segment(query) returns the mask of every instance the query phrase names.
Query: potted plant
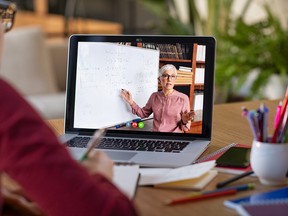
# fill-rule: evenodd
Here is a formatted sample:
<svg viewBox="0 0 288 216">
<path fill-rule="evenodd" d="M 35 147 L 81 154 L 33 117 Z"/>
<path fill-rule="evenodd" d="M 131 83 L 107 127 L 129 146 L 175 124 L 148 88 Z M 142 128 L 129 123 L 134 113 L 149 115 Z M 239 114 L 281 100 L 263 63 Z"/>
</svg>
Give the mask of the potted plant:
<svg viewBox="0 0 288 216">
<path fill-rule="evenodd" d="M 187 0 L 189 19 L 185 24 L 180 20 L 180 16 L 174 1 L 172 0 L 142 0 L 145 6 L 159 16 L 162 21 L 160 28 L 160 33 L 167 34 L 197 34 L 212 35 L 216 37 L 217 41 L 217 47 L 215 81 L 216 87 L 218 91 L 230 96 L 229 98 L 237 96 L 240 88 L 250 77 L 251 72 L 255 71 L 256 76 L 251 81 L 251 86 L 245 99 L 258 98 L 265 98 L 266 96 L 263 90 L 271 78 L 275 75 L 279 77 L 282 83 L 284 91 L 288 83 L 288 63 L 287 59 L 288 53 L 288 30 L 281 26 L 278 18 L 272 14 L 268 6 L 264 5 L 267 16 L 266 19 L 250 24 L 245 23 L 243 19 L 252 1 L 247 1 L 242 11 L 240 16 L 234 19 L 231 18 L 231 11 L 233 0 L 228 1 L 222 0 L 215 1 L 213 0 L 207 0 L 207 7 L 208 15 L 206 19 L 202 19 L 193 0 Z"/>
</svg>

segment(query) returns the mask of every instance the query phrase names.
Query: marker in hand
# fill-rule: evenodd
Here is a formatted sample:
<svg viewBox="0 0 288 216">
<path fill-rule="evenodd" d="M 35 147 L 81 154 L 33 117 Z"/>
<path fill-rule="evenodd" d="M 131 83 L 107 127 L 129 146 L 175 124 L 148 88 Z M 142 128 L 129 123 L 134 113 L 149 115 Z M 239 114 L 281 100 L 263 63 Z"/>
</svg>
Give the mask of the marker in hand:
<svg viewBox="0 0 288 216">
<path fill-rule="evenodd" d="M 100 129 L 96 131 L 93 136 L 89 141 L 87 145 L 87 149 L 83 156 L 82 156 L 80 160 L 83 161 L 87 159 L 89 154 L 92 150 L 93 149 L 99 144 L 102 138 L 105 134 L 106 133 L 106 129 Z"/>
<path fill-rule="evenodd" d="M 130 92 L 128 90 L 122 89 L 121 90 L 121 96 L 131 107 L 133 103 L 133 101 L 132 96 Z"/>
</svg>

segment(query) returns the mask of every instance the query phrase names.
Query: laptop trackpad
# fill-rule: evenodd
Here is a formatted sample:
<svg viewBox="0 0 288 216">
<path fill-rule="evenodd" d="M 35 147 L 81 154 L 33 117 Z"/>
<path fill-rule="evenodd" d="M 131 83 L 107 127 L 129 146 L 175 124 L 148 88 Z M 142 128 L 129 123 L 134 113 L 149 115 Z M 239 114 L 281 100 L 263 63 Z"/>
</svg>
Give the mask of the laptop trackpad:
<svg viewBox="0 0 288 216">
<path fill-rule="evenodd" d="M 103 151 L 114 161 L 128 161 L 138 153 L 130 152 L 121 152 L 107 151 Z"/>
</svg>

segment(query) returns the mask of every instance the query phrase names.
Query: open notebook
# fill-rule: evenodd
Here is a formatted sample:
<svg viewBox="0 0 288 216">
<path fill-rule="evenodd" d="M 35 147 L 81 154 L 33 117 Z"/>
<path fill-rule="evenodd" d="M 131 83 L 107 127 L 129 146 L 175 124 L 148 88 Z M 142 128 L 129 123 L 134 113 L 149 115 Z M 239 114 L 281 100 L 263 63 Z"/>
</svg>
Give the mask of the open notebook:
<svg viewBox="0 0 288 216">
<path fill-rule="evenodd" d="M 139 173 L 139 166 L 137 165 L 115 165 L 113 168 L 113 182 L 129 199 L 133 199 L 136 193 L 138 183 L 140 174 Z"/>
<path fill-rule="evenodd" d="M 215 165 L 215 161 L 210 161 L 173 169 L 161 168 L 141 168 L 140 170 L 141 176 L 140 180 L 139 185 L 144 186 L 153 185 L 154 187 L 163 188 L 177 189 L 198 190 L 202 190 L 217 174 L 217 170 L 211 170 Z"/>
</svg>

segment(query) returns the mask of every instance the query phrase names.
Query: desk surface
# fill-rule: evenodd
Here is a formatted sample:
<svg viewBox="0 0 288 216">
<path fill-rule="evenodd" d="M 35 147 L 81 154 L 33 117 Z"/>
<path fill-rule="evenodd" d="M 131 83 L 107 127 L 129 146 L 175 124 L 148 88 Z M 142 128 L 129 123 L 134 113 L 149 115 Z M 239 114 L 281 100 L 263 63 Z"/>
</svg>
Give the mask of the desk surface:
<svg viewBox="0 0 288 216">
<path fill-rule="evenodd" d="M 245 177 L 234 184 L 256 183 L 255 189 L 251 191 L 240 192 L 235 195 L 233 195 L 195 202 L 188 203 L 174 206 L 167 206 L 163 205 L 163 201 L 185 195 L 190 192 L 176 190 L 158 189 L 150 187 L 139 187 L 135 199 L 135 205 L 140 215 L 159 216 L 166 215 L 164 216 L 195 215 L 219 215 L 223 216 L 228 215 L 237 215 L 235 211 L 225 207 L 222 202 L 227 199 L 232 199 L 259 192 L 263 192 L 269 190 L 277 188 L 275 187 L 270 187 L 261 185 L 256 177 Z M 232 104 L 214 105 L 213 123 L 213 132 L 212 141 L 209 147 L 203 154 L 204 155 L 208 154 L 217 150 L 224 146 L 233 142 L 240 143 L 251 144 L 252 140 L 252 135 L 245 118 L 241 116 L 241 107 L 245 106 L 249 109 L 258 109 L 260 102 L 258 101 L 251 101 L 253 102 L 235 103 Z M 58 136 L 63 133 L 63 120 L 49 120 L 48 123 Z M 222 181 L 233 176 L 232 175 L 220 173 L 205 189 L 208 190 L 214 189 L 217 182 Z M 269 121 L 271 127 L 273 120 L 278 101 L 264 101 L 270 110 Z M 270 134 L 273 128 L 269 128 Z"/>
<path fill-rule="evenodd" d="M 151 215 L 155 216 L 160 215 L 172 216 L 187 215 L 213 215 L 237 215 L 235 211 L 225 207 L 224 208 L 223 201 L 227 199 L 232 199 L 255 193 L 276 188 L 261 185 L 256 177 L 247 177 L 234 183 L 236 184 L 255 183 L 257 187 L 252 191 L 239 192 L 238 194 L 234 195 L 217 198 L 173 206 L 164 206 L 162 202 L 170 198 L 174 198 L 185 195 L 190 192 L 184 191 L 158 189 L 147 187 L 139 187 L 136 196 L 135 205 L 138 210 L 140 215 Z M 213 130 L 212 141 L 210 145 L 203 155 L 205 155 L 215 151 L 226 145 L 234 142 L 239 143 L 251 144 L 252 140 L 252 134 L 245 118 L 241 116 L 241 107 L 245 106 L 249 109 L 256 109 L 260 106 L 260 101 L 252 101 L 250 102 L 246 102 L 218 105 L 214 105 L 213 122 Z M 265 101 L 265 103 L 270 110 L 269 119 L 270 127 L 273 120 L 278 101 Z M 63 120 L 50 120 L 49 123 L 54 130 L 58 135 L 63 133 Z M 229 174 L 224 174 L 220 173 L 207 187 L 206 190 L 214 189 L 217 182 L 222 181 L 233 176 Z M 273 128 L 269 128 L 270 134 Z"/>
</svg>

